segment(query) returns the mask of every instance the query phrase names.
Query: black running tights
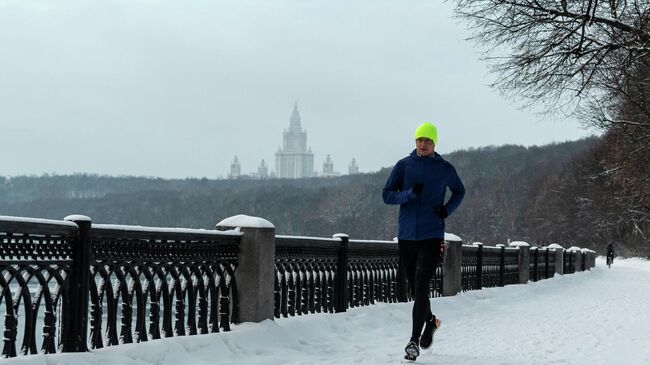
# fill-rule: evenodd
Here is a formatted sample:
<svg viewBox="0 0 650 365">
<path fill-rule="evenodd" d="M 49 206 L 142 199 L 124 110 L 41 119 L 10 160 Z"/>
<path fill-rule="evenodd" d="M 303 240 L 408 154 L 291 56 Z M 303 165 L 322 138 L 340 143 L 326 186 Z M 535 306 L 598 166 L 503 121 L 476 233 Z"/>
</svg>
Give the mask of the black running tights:
<svg viewBox="0 0 650 365">
<path fill-rule="evenodd" d="M 440 264 L 440 248 L 443 243 L 443 239 L 432 239 L 428 240 L 416 241 L 399 240 L 399 246 L 400 260 L 403 262 L 411 296 L 414 298 L 414 302 L 412 314 L 412 333 L 411 340 L 418 342 L 426 320 L 429 320 L 432 316 L 429 298 L 430 284 L 434 274 L 435 270 Z"/>
</svg>

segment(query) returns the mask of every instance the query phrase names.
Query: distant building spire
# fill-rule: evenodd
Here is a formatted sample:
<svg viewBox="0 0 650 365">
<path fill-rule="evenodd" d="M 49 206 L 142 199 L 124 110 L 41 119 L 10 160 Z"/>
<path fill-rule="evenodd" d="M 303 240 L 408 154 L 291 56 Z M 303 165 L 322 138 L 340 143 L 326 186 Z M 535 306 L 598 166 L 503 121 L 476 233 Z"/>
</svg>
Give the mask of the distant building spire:
<svg viewBox="0 0 650 365">
<path fill-rule="evenodd" d="M 334 165 L 330 155 L 328 154 L 323 164 L 323 175 L 326 176 L 332 176 L 334 173 Z"/>
<path fill-rule="evenodd" d="M 229 178 L 238 178 L 241 174 L 241 166 L 239 160 L 237 156 L 235 156 L 233 162 L 231 163 L 230 170 Z"/>
<path fill-rule="evenodd" d="M 294 105 L 294 108 L 290 119 L 290 123 L 289 130 L 292 131 L 300 132 L 302 131 L 301 122 L 301 117 L 298 108 L 297 100 Z"/>
<path fill-rule="evenodd" d="M 265 179 L 269 177 L 268 170 L 264 159 L 262 159 L 260 164 L 258 168 L 258 178 L 263 179 Z"/>
<path fill-rule="evenodd" d="M 301 178 L 314 176 L 314 170 L 313 153 L 307 145 L 307 132 L 301 128 L 301 117 L 298 109 L 298 105 L 296 101 L 291 115 L 289 128 L 284 130 L 282 147 L 276 153 L 276 176 L 282 178 Z"/>
<path fill-rule="evenodd" d="M 351 162 L 350 162 L 348 170 L 348 174 L 352 175 L 353 174 L 358 174 L 359 172 L 359 167 L 357 163 L 355 158 L 352 158 Z"/>
</svg>

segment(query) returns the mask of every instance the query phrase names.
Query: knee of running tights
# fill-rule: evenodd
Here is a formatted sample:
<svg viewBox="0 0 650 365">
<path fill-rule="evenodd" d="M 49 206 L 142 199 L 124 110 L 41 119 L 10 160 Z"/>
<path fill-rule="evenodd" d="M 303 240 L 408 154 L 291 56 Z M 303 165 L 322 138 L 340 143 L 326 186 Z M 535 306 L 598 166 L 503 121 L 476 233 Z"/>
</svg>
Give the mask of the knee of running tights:
<svg viewBox="0 0 650 365">
<path fill-rule="evenodd" d="M 429 280 L 433 277 L 434 273 L 434 269 L 430 268 L 420 267 L 416 270 L 415 278 L 416 282 L 418 282 L 424 280 Z"/>
</svg>

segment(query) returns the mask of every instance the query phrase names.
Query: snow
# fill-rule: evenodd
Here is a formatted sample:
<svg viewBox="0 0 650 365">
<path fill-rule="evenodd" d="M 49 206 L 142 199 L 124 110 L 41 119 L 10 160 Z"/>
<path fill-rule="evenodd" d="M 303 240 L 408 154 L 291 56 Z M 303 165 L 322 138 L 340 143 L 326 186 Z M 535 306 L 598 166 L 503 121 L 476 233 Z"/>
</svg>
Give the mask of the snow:
<svg viewBox="0 0 650 365">
<path fill-rule="evenodd" d="M 240 214 L 225 219 L 217 223 L 217 227 L 230 227 L 253 228 L 270 228 L 274 229 L 275 227 L 272 223 L 267 220 L 262 218 Z"/>
<path fill-rule="evenodd" d="M 554 243 L 550 245 L 547 247 L 550 249 L 562 249 L 564 248 L 560 245 L 556 243 Z"/>
<path fill-rule="evenodd" d="M 609 270 L 605 265 L 603 257 L 599 257 L 595 269 L 533 283 L 472 291 L 449 297 L 432 299 L 432 308 L 442 321 L 442 326 L 436 334 L 432 349 L 424 351 L 415 364 L 454 364 L 473 365 L 496 364 L 650 364 L 650 312 L 646 309 L 650 298 L 650 262 L 644 259 L 617 259 Z M 403 364 L 402 353 L 410 334 L 411 303 L 381 304 L 357 308 L 338 314 L 315 314 L 259 323 L 246 323 L 233 326 L 232 332 L 158 340 L 145 343 L 124 345 L 82 353 L 27 356 L 1 361 L 5 364 L 40 365 L 74 365 L 91 364 L 114 365 L 178 365 L 249 364 L 253 365 L 320 364 L 342 365 L 351 364 Z"/>
<path fill-rule="evenodd" d="M 449 233 L 445 232 L 444 235 L 444 240 L 447 241 L 458 241 L 462 242 L 462 238 L 452 233 Z"/>
<path fill-rule="evenodd" d="M 522 241 L 514 241 L 508 244 L 510 245 L 508 246 L 513 247 L 528 247 L 530 246 L 529 243 Z"/>
<path fill-rule="evenodd" d="M 38 218 L 30 218 L 10 216 L 6 216 L 0 215 L 0 221 L 14 222 L 19 223 L 24 223 L 45 224 L 49 224 L 65 226 L 70 227 L 78 227 L 74 222 L 69 222 L 57 220 L 44 219 Z"/>
<path fill-rule="evenodd" d="M 315 240 L 322 241 L 337 242 L 341 242 L 341 238 L 326 238 L 322 237 L 306 236 L 301 236 L 281 235 L 275 235 L 276 238 L 296 240 Z"/>
<path fill-rule="evenodd" d="M 153 232 L 174 233 L 195 234 L 220 236 L 229 235 L 241 236 L 241 232 L 236 229 L 226 231 L 222 231 L 201 229 L 179 228 L 156 227 L 152 227 L 132 225 L 97 224 L 92 224 L 92 228 L 123 231 Z"/>
<path fill-rule="evenodd" d="M 90 222 L 92 221 L 90 217 L 83 215 L 69 215 L 64 218 L 64 221 L 77 221 L 82 222 L 80 221 L 86 222 Z"/>
</svg>

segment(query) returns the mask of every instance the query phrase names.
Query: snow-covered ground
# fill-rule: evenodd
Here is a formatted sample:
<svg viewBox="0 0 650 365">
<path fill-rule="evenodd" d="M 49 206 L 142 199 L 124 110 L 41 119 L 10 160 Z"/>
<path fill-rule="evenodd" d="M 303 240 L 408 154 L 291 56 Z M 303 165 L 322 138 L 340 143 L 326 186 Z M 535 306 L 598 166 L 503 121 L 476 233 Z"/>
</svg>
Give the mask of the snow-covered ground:
<svg viewBox="0 0 650 365">
<path fill-rule="evenodd" d="M 610 270 L 600 257 L 596 267 L 590 271 L 533 283 L 481 290 L 432 300 L 432 309 L 443 321 L 432 349 L 424 351 L 416 363 L 433 364 L 650 364 L 650 262 L 642 259 L 617 260 Z M 49 365 L 104 364 L 108 365 L 273 364 L 402 364 L 403 349 L 409 337 L 411 303 L 395 304 L 381 304 L 352 310 L 342 314 L 319 314 L 254 324 L 246 323 L 234 327 L 232 332 L 161 340 L 140 344 L 123 345 L 81 354 L 38 355 L 0 361 L 0 364 Z"/>
</svg>

